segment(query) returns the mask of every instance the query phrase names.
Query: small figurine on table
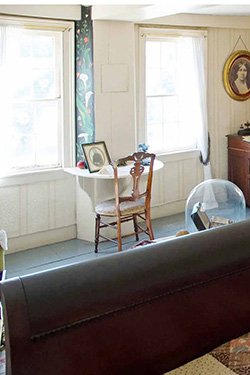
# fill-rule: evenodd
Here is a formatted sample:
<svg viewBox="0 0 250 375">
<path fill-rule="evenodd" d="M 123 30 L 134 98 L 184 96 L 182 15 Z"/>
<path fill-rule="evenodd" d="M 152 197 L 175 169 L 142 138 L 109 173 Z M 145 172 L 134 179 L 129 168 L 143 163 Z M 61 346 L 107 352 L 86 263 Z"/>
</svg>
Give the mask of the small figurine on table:
<svg viewBox="0 0 250 375">
<path fill-rule="evenodd" d="M 148 150 L 149 146 L 144 143 L 140 143 L 138 147 L 138 152 L 148 152 Z M 145 158 L 142 162 L 142 166 L 143 165 L 145 166 L 150 165 L 150 160 L 149 158 Z"/>
</svg>

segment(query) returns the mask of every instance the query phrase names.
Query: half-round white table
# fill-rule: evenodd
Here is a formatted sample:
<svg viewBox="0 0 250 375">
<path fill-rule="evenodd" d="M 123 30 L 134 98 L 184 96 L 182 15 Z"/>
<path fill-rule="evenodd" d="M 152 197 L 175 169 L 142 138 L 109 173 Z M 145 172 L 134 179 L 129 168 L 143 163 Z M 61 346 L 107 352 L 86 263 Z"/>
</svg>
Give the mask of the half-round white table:
<svg viewBox="0 0 250 375">
<path fill-rule="evenodd" d="M 113 169 L 111 165 L 110 165 L 98 172 L 91 173 L 86 169 L 81 169 L 77 167 L 68 168 L 64 168 L 64 171 L 77 177 L 76 192 L 77 234 L 77 238 L 93 242 L 94 240 L 94 228 L 95 218 L 94 207 L 100 202 L 114 197 L 114 180 Z M 130 184 L 131 178 L 130 171 L 131 165 L 120 167 L 118 167 L 119 189 L 121 193 L 125 192 Z M 161 161 L 155 160 L 153 169 L 154 173 L 164 167 L 164 165 Z M 149 171 L 149 167 L 145 165 L 144 175 L 147 175 Z"/>
</svg>

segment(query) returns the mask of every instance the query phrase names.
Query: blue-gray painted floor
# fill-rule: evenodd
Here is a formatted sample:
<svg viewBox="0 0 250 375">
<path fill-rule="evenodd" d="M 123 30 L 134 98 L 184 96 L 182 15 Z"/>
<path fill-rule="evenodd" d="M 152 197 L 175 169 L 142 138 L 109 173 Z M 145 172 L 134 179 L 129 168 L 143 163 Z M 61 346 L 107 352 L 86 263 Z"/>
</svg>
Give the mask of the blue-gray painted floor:
<svg viewBox="0 0 250 375">
<path fill-rule="evenodd" d="M 100 257 L 112 254 L 117 252 L 117 246 L 111 242 L 101 242 L 99 246 L 99 251 L 96 255 L 94 252 L 94 243 L 82 240 L 74 239 L 72 240 L 64 241 L 11 254 L 6 254 L 5 258 L 6 262 L 7 278 L 24 275 L 70 264 L 83 261 L 91 260 Z M 152 224 L 155 238 L 157 238 L 175 235 L 180 230 L 185 228 L 185 217 L 184 213 L 179 214 L 162 218 L 153 220 Z M 125 250 L 136 244 L 134 236 L 123 239 L 123 250 Z M 140 234 L 140 241 L 148 236 Z"/>
</svg>

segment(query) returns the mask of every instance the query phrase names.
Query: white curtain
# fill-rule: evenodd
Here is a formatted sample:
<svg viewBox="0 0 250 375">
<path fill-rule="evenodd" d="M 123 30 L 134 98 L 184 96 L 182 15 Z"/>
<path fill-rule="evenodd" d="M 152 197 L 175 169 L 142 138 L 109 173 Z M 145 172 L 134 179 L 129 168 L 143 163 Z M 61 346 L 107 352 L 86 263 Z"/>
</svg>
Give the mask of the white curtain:
<svg viewBox="0 0 250 375">
<path fill-rule="evenodd" d="M 10 76 L 11 72 L 9 68 L 8 63 L 6 60 L 7 38 L 7 33 L 8 27 L 2 24 L 0 27 L 0 83 L 1 81 L 0 88 L 0 139 L 5 141 L 1 141 L 0 154 L 0 176 L 4 176 L 9 168 L 11 156 L 11 147 L 10 126 L 10 118 L 12 114 L 12 95 L 10 94 L 12 89 L 12 79 Z M 12 70 L 13 76 L 15 74 Z"/>
<path fill-rule="evenodd" d="M 7 143 L 5 137 L 5 133 L 9 126 L 8 121 L 8 115 L 10 110 L 8 98 L 9 91 L 8 78 L 6 66 L 6 26 L 1 25 L 0 28 L 0 83 L 1 81 L 0 88 L 0 137 L 2 141 L 0 149 L 0 176 L 3 176 L 5 173 L 5 168 L 9 161 L 9 156 L 7 148 Z"/>
<path fill-rule="evenodd" d="M 0 139 L 2 140 L 0 150 L 0 177 L 8 174 L 12 164 L 13 154 L 13 140 L 12 129 L 13 107 L 14 109 L 13 103 L 16 87 L 20 78 L 18 74 L 18 66 L 17 53 L 16 53 L 20 37 L 22 32 L 22 28 L 8 25 L 0 25 L 0 103 Z"/>
<path fill-rule="evenodd" d="M 203 36 L 196 36 L 192 38 L 193 49 L 194 55 L 194 67 L 195 67 L 198 96 L 200 101 L 201 117 L 201 123 L 198 129 L 198 147 L 201 152 L 202 160 L 205 161 L 208 159 L 208 152 L 209 147 L 208 132 L 207 106 L 207 91 L 206 87 L 205 70 L 205 62 L 204 58 L 205 54 L 205 42 Z M 204 167 L 204 179 L 206 180 L 212 178 L 210 160 Z"/>
</svg>

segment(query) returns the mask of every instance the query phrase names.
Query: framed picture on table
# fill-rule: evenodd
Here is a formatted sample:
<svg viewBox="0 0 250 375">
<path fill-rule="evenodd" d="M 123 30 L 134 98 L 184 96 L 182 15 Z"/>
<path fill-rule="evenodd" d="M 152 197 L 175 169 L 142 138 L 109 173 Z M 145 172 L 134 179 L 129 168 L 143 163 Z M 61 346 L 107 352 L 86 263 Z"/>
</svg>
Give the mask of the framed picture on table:
<svg viewBox="0 0 250 375">
<path fill-rule="evenodd" d="M 82 147 L 87 166 L 90 173 L 97 172 L 102 168 L 105 166 L 109 165 L 111 161 L 106 145 L 104 141 L 100 141 L 102 142 L 98 142 L 83 144 L 81 145 Z"/>
<path fill-rule="evenodd" d="M 232 98 L 238 101 L 244 101 L 250 98 L 250 52 L 246 50 L 241 50 L 235 52 L 229 56 L 224 66 L 223 75 L 223 81 L 225 89 L 228 95 Z"/>
</svg>

